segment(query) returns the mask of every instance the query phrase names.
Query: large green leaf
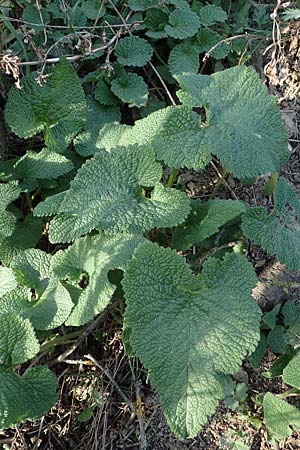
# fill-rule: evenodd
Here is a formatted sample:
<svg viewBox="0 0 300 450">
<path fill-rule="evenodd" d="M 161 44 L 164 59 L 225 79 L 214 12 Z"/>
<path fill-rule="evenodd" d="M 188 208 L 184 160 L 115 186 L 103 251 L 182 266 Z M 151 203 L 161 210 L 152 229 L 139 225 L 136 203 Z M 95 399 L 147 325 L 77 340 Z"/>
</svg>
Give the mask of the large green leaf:
<svg viewBox="0 0 300 450">
<path fill-rule="evenodd" d="M 98 153 L 95 157 L 84 164 L 71 184 L 70 190 L 66 192 L 58 210 L 58 214 L 51 222 L 49 230 L 49 237 L 51 242 L 70 242 L 95 228 L 104 230 L 140 232 L 157 227 L 170 227 L 183 222 L 190 209 L 190 202 L 185 194 L 176 190 L 163 187 L 159 182 L 162 172 L 162 168 L 154 159 L 153 151 L 149 147 L 130 146 L 132 147 L 114 149 L 111 153 L 104 152 Z M 53 205 L 50 204 L 50 209 L 48 214 L 46 202 L 41 204 L 34 213 L 46 215 L 53 212 Z M 154 187 L 149 199 L 143 195 L 143 187 Z"/>
<path fill-rule="evenodd" d="M 0 371 L 2 365 L 7 366 L 20 364 L 34 357 L 39 352 L 39 345 L 32 326 L 29 320 L 22 318 L 10 313 L 2 313 L 0 310 Z M 2 297 L 0 303 L 2 302 Z"/>
<path fill-rule="evenodd" d="M 264 412 L 264 418 L 268 429 L 271 434 L 274 435 L 275 439 L 279 441 L 291 435 L 292 433 L 292 428 L 300 428 L 300 411 L 294 406 L 274 395 L 269 392 L 265 394 L 263 402 Z"/>
<path fill-rule="evenodd" d="M 67 322 L 67 325 L 76 326 L 82 325 L 93 319 L 98 314 L 105 309 L 111 298 L 115 290 L 115 286 L 108 281 L 108 272 L 113 269 L 123 269 L 128 261 L 137 245 L 143 241 L 143 237 L 125 234 L 113 235 L 101 234 L 98 236 L 81 238 L 65 251 L 60 251 L 53 256 L 51 263 L 51 267 L 55 275 L 63 281 L 72 282 L 79 288 L 79 284 L 83 277 L 88 285 L 84 288 L 80 288 L 80 295 L 74 308 Z"/>
<path fill-rule="evenodd" d="M 271 255 L 275 255 L 279 261 L 285 264 L 292 270 L 300 270 L 300 259 L 299 255 L 300 251 L 300 202 L 299 198 L 289 184 L 284 178 L 280 178 L 274 195 L 274 208 L 270 215 L 265 208 L 261 207 L 250 208 L 244 216 L 243 221 L 242 228 L 245 234 L 251 241 L 260 246 Z"/>
<path fill-rule="evenodd" d="M 0 394 L 0 430 L 17 425 L 26 420 L 35 420 L 46 414 L 51 407 L 57 400 L 56 390 L 57 386 L 55 375 L 47 368 L 42 366 L 37 366 L 27 371 L 22 377 L 14 373 L 8 372 L 0 372 L 0 383 L 1 387 Z"/>
<path fill-rule="evenodd" d="M 207 117 L 206 125 L 202 130 L 202 137 L 200 145 L 205 148 L 210 147 L 212 153 L 216 154 L 226 169 L 241 178 L 249 178 L 270 172 L 278 172 L 289 156 L 286 131 L 275 99 L 270 95 L 252 68 L 241 66 L 238 66 L 213 74 L 209 83 L 202 75 L 183 75 L 178 77 L 183 92 L 178 94 L 181 99 L 190 106 L 205 106 Z"/>
<path fill-rule="evenodd" d="M 85 96 L 79 79 L 68 60 L 63 59 L 55 67 L 52 74 L 43 85 L 39 85 L 36 81 L 37 74 L 34 73 L 29 76 L 24 77 L 22 81 L 22 89 L 12 88 L 9 95 L 5 110 L 5 117 L 8 124 L 14 132 L 20 137 L 27 138 L 41 131 L 45 132 L 48 142 L 48 146 L 55 146 L 55 150 L 61 151 L 69 144 L 71 140 L 84 125 L 85 121 L 85 113 L 86 107 Z"/>
<path fill-rule="evenodd" d="M 154 112 L 143 119 L 137 121 L 133 127 L 125 125 L 112 124 L 104 126 L 97 139 L 97 147 L 109 150 L 119 145 L 126 146 L 133 144 L 150 144 L 155 151 L 156 157 L 173 167 L 203 168 L 209 161 L 212 153 L 217 155 L 226 169 L 241 178 L 255 177 L 264 173 L 278 171 L 289 156 L 286 133 L 275 99 L 270 96 L 253 69 L 239 66 L 209 76 L 192 74 L 188 75 L 182 74 L 176 76 L 183 89 L 177 94 L 186 105 L 168 107 Z M 195 106 L 204 106 L 207 110 L 206 124 L 201 124 L 201 118 L 191 109 Z"/>
<path fill-rule="evenodd" d="M 195 436 L 213 412 L 223 395 L 222 376 L 237 372 L 246 353 L 254 350 L 259 340 L 260 311 L 250 295 L 257 281 L 255 273 L 250 263 L 244 258 L 235 254 L 227 254 L 223 261 L 211 258 L 205 262 L 201 278 L 194 276 L 183 258 L 171 250 L 162 248 L 150 242 L 140 245 L 127 265 L 123 282 L 127 304 L 125 316 L 126 324 L 130 330 L 130 343 L 135 353 L 150 371 L 152 381 L 159 394 L 166 417 L 171 428 L 178 436 L 183 438 Z"/>
</svg>

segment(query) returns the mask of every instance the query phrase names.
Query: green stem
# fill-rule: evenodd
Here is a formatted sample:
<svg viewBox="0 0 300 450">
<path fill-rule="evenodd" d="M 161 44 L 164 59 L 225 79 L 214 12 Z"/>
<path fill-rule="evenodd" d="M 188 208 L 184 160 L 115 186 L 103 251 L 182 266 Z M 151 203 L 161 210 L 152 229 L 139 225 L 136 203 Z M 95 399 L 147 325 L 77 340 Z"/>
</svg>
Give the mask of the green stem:
<svg viewBox="0 0 300 450">
<path fill-rule="evenodd" d="M 52 340 L 51 341 L 47 341 L 40 346 L 40 352 L 47 352 L 51 350 L 54 346 L 60 345 L 67 341 L 71 340 L 78 337 L 82 334 L 86 327 L 85 327 L 71 333 L 66 334 L 62 336 L 58 336 Z"/>
<path fill-rule="evenodd" d="M 162 65 L 168 68 L 169 68 L 168 64 L 166 64 L 166 63 L 155 49 L 154 52 L 154 53 L 157 58 Z"/>
<path fill-rule="evenodd" d="M 278 397 L 282 398 L 286 398 L 290 396 L 295 396 L 296 393 L 296 396 L 299 396 L 300 394 L 299 390 L 296 388 L 292 388 L 280 394 L 278 394 Z"/>
<path fill-rule="evenodd" d="M 272 172 L 269 180 L 266 185 L 262 188 L 261 187 L 261 192 L 266 195 L 272 195 L 276 189 L 279 177 L 279 174 L 276 172 Z"/>
<path fill-rule="evenodd" d="M 31 213 L 33 210 L 33 206 L 31 197 L 29 192 L 26 192 L 26 199 L 28 206 L 30 210 Z"/>
<path fill-rule="evenodd" d="M 173 168 L 170 173 L 170 175 L 167 181 L 166 186 L 168 187 L 172 187 L 174 183 L 179 170 L 174 168 Z"/>
<path fill-rule="evenodd" d="M 34 200 L 36 196 L 40 194 L 42 190 L 41 186 L 40 188 L 39 186 L 33 194 L 32 193 L 31 199 Z"/>
<path fill-rule="evenodd" d="M 212 192 L 213 197 L 216 194 L 223 184 L 228 174 L 228 172 L 224 169 L 222 176 L 219 179 Z"/>
</svg>

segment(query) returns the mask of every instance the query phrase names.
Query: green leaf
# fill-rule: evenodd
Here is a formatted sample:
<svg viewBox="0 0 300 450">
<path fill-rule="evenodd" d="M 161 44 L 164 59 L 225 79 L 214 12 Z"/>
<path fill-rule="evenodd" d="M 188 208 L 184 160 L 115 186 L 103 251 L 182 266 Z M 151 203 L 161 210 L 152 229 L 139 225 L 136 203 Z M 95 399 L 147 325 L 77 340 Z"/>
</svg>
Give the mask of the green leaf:
<svg viewBox="0 0 300 450">
<path fill-rule="evenodd" d="M 151 113 L 145 118 L 137 121 L 133 127 L 122 125 L 111 125 L 103 128 L 101 137 L 99 137 L 98 146 L 102 146 L 108 150 L 119 145 L 127 146 L 133 144 L 150 144 L 154 151 L 158 160 L 162 160 L 172 167 L 179 168 L 185 166 L 189 168 L 193 167 L 197 169 L 203 168 L 211 160 L 210 148 L 206 148 L 201 144 L 202 134 L 200 127 L 200 118 L 191 108 L 183 106 L 171 106 Z"/>
<path fill-rule="evenodd" d="M 11 213 L 5 210 L 11 203 L 18 198 L 21 192 L 20 187 L 16 183 L 12 182 L 13 183 L 0 184 L 0 240 L 12 234 L 16 220 L 15 216 Z"/>
<path fill-rule="evenodd" d="M 259 339 L 260 311 L 251 296 L 251 292 L 257 281 L 252 265 L 243 257 L 235 254 L 227 254 L 223 261 L 211 258 L 205 262 L 201 279 L 194 276 L 183 258 L 173 251 L 149 242 L 140 245 L 127 265 L 123 282 L 127 306 L 125 316 L 126 323 L 131 330 L 130 343 L 135 354 L 139 357 L 146 368 L 150 369 L 152 383 L 158 392 L 167 420 L 173 432 L 180 438 L 194 437 L 212 414 L 223 395 L 222 379 L 224 374 L 231 374 L 238 370 L 246 353 L 254 351 Z"/>
<path fill-rule="evenodd" d="M 68 317 L 74 305 L 68 292 L 64 286 L 54 277 L 50 270 L 50 265 L 51 255 L 37 249 L 30 249 L 19 253 L 12 258 L 11 265 L 15 278 L 15 282 L 11 289 L 1 296 L 0 305 L 0 314 L 8 314 L 20 316 L 25 319 L 30 319 L 35 329 L 44 330 L 53 329 L 61 325 Z"/>
<path fill-rule="evenodd" d="M 7 366 L 20 364 L 34 357 L 39 352 L 39 344 L 35 335 L 34 330 L 29 320 L 17 316 L 12 314 L 5 314 L 0 313 L 0 369 L 2 365 Z M 2 301 L 1 297 L 0 304 Z"/>
<path fill-rule="evenodd" d="M 144 105 L 147 103 L 148 95 L 148 90 L 147 86 L 142 77 L 134 73 L 127 73 L 127 74 L 119 78 L 114 79 L 111 84 L 111 89 L 114 94 L 121 99 L 124 103 L 128 103 L 139 107 Z"/>
<path fill-rule="evenodd" d="M 40 11 L 37 6 L 33 4 L 27 4 L 24 10 L 22 17 L 24 21 L 29 22 L 37 25 L 30 25 L 30 28 L 32 28 L 38 32 L 42 30 L 46 23 L 47 24 L 48 24 L 50 20 L 50 16 L 48 11 L 44 8 L 40 8 Z M 41 17 L 42 15 L 42 19 L 41 21 Z"/>
<path fill-rule="evenodd" d="M 16 314 L 25 319 L 29 319 L 36 330 L 49 330 L 54 329 L 61 325 L 67 320 L 74 305 L 68 291 L 62 284 L 57 281 L 52 280 L 47 285 L 37 300 L 30 300 L 28 289 L 20 288 L 14 290 L 6 294 L 0 300 L 0 314 Z"/>
<path fill-rule="evenodd" d="M 209 52 L 210 56 L 218 60 L 225 58 L 230 53 L 230 49 L 229 45 L 224 42 L 222 37 L 216 32 L 208 28 L 201 28 L 197 34 L 197 38 L 199 45 L 198 49 L 200 53 L 204 53 Z"/>
<path fill-rule="evenodd" d="M 43 227 L 43 223 L 41 219 L 36 217 L 33 217 L 32 214 L 28 214 L 23 221 L 19 221 L 16 223 L 11 235 L 0 240 L 0 259 L 5 265 L 10 266 L 12 259 L 18 254 L 22 251 L 34 247 L 36 245 L 42 236 Z"/>
<path fill-rule="evenodd" d="M 141 11 L 156 7 L 156 6 L 160 6 L 161 2 L 161 0 L 128 0 L 128 6 L 134 11 Z"/>
<path fill-rule="evenodd" d="M 165 30 L 168 35 L 176 39 L 185 39 L 191 37 L 195 35 L 200 26 L 200 22 L 199 18 L 196 13 L 191 10 L 188 5 L 187 7 L 178 8 L 169 15 L 169 24 L 165 25 Z"/>
<path fill-rule="evenodd" d="M 206 95 L 206 90 L 213 81 L 212 77 L 207 75 L 195 74 L 179 74 L 175 76 L 181 86 L 181 90 L 177 91 L 176 94 L 180 101 L 185 105 L 193 108 L 195 104 L 199 107 L 205 106 L 207 102 Z"/>
<path fill-rule="evenodd" d="M 57 148 L 61 153 L 71 140 L 84 125 L 86 105 L 84 93 L 80 81 L 68 60 L 63 59 L 55 67 L 52 74 L 43 85 L 39 85 L 36 81 L 37 74 L 34 73 L 29 76 L 24 77 L 22 81 L 22 89 L 12 88 L 9 94 L 5 109 L 5 118 L 12 131 L 20 137 L 27 138 L 42 131 L 46 134 L 46 140 L 51 148 L 57 139 L 60 145 L 64 145 L 64 148 Z"/>
<path fill-rule="evenodd" d="M 297 20 L 299 20 L 300 18 L 300 9 L 298 8 L 293 8 L 295 9 L 289 8 L 288 8 L 284 10 L 282 14 L 282 17 L 284 21 Z"/>
<path fill-rule="evenodd" d="M 104 105 L 109 106 L 117 105 L 119 102 L 118 98 L 113 94 L 110 87 L 106 82 L 105 80 L 101 79 L 97 82 L 95 89 L 94 94 L 96 100 L 100 103 Z"/>
<path fill-rule="evenodd" d="M 172 243 L 175 248 L 179 250 L 187 249 L 193 245 L 205 240 L 218 232 L 223 225 L 239 217 L 242 213 L 246 211 L 245 205 L 242 202 L 234 200 L 226 200 L 214 199 L 204 203 L 197 200 L 192 202 L 192 211 L 184 224 L 178 226 L 175 231 L 173 236 Z"/>
<path fill-rule="evenodd" d="M 285 332 L 284 327 L 280 326 L 277 326 L 271 330 L 268 336 L 268 345 L 274 353 L 278 353 L 281 354 L 285 352 L 289 343 L 289 338 L 290 336 L 286 333 Z"/>
<path fill-rule="evenodd" d="M 271 434 L 274 435 L 275 439 L 279 441 L 291 435 L 292 433 L 292 428 L 300 428 L 300 411 L 296 407 L 292 405 L 272 394 L 268 392 L 265 394 L 263 402 L 264 412 L 264 418 L 268 429 Z"/>
<path fill-rule="evenodd" d="M 227 14 L 221 7 L 214 5 L 206 5 L 202 7 L 201 7 L 199 11 L 199 16 L 201 24 L 205 26 L 211 26 L 217 23 L 218 22 L 225 22 L 227 19 Z"/>
<path fill-rule="evenodd" d="M 277 358 L 268 371 L 262 373 L 262 375 L 266 378 L 272 378 L 277 377 L 282 375 L 284 369 L 291 360 L 295 355 L 297 353 L 290 346 L 283 355 Z"/>
<path fill-rule="evenodd" d="M 50 279 L 50 265 L 51 255 L 41 250 L 37 249 L 29 249 L 22 252 L 15 256 L 11 263 L 11 267 L 13 267 L 18 281 L 21 285 L 34 289 L 34 288 L 38 289 L 44 286 L 46 280 Z"/>
<path fill-rule="evenodd" d="M 206 151 L 209 147 L 212 153 L 216 154 L 226 169 L 240 178 L 249 178 L 270 172 L 278 172 L 289 156 L 286 132 L 275 98 L 268 94 L 266 87 L 262 84 L 254 70 L 243 66 L 238 66 L 213 74 L 210 83 L 200 75 L 186 75 L 182 77 L 183 83 L 183 92 L 189 94 L 189 106 L 206 106 L 207 125 L 201 129 L 201 141 L 199 146 Z M 197 77 L 201 95 L 197 94 Z"/>
<path fill-rule="evenodd" d="M 48 180 L 56 179 L 62 175 L 71 171 L 74 167 L 72 162 L 64 156 L 54 152 L 47 148 L 45 148 L 38 153 L 34 151 L 27 151 L 25 155 L 17 161 L 14 166 L 19 178 L 24 180 L 33 179 L 50 179 Z"/>
<path fill-rule="evenodd" d="M 284 125 L 274 99 L 268 94 L 265 86 L 261 83 L 253 69 L 238 66 L 215 74 L 210 77 L 199 75 L 181 75 L 177 76 L 182 85 L 184 98 L 188 100 L 188 106 L 172 106 L 155 112 L 143 119 L 137 121 L 134 127 L 113 124 L 102 128 L 97 144 L 99 148 L 112 148 L 118 145 L 127 145 L 136 143 L 151 144 L 158 159 L 175 168 L 185 167 L 199 169 L 204 167 L 209 162 L 211 153 L 216 154 L 226 169 L 241 178 L 254 177 L 269 172 L 278 171 L 289 156 Z M 192 106 L 206 106 L 207 125 L 201 127 L 201 118 L 192 110 Z"/>
<path fill-rule="evenodd" d="M 254 352 L 249 355 L 248 358 L 249 361 L 252 366 L 252 367 L 257 368 L 259 367 L 265 355 L 266 350 L 267 346 L 267 342 L 266 335 L 261 333 L 261 337 L 258 345 Z"/>
<path fill-rule="evenodd" d="M 77 302 L 66 324 L 72 326 L 78 326 L 83 325 L 91 320 L 98 314 L 103 311 L 110 301 L 116 287 L 108 280 L 108 272 L 116 268 L 120 269 L 124 269 L 135 248 L 143 241 L 143 237 L 126 234 L 112 235 L 100 234 L 99 236 L 93 237 L 88 236 L 78 240 L 70 247 L 64 251 L 60 251 L 53 256 L 51 263 L 51 267 L 56 277 L 63 281 L 72 282 L 77 286 L 83 276 L 86 280 L 87 286 L 80 289 L 81 293 Z"/>
<path fill-rule="evenodd" d="M 282 309 L 283 316 L 284 320 L 284 325 L 287 327 L 295 327 L 299 326 L 300 328 L 300 305 L 295 303 L 291 300 L 288 300 L 284 305 Z"/>
<path fill-rule="evenodd" d="M 264 314 L 262 320 L 271 330 L 275 328 L 277 319 L 277 316 L 280 310 L 281 306 L 281 304 L 276 304 L 272 310 Z"/>
<path fill-rule="evenodd" d="M 114 53 L 119 63 L 126 66 L 132 66 L 141 67 L 151 60 L 153 50 L 150 44 L 146 40 L 141 38 L 137 36 L 127 36 L 119 41 L 117 45 L 114 50 Z"/>
<path fill-rule="evenodd" d="M 243 441 L 237 440 L 233 443 L 231 450 L 250 450 L 250 447 L 242 442 Z"/>
<path fill-rule="evenodd" d="M 283 372 L 283 382 L 298 389 L 300 389 L 300 355 L 298 354 L 292 359 L 284 369 Z"/>
<path fill-rule="evenodd" d="M 247 238 L 251 239 L 254 243 L 260 246 L 271 255 L 275 255 L 279 261 L 285 264 L 292 270 L 300 270 L 300 260 L 299 256 L 300 248 L 300 200 L 290 185 L 285 179 L 281 177 L 278 182 L 276 190 L 274 194 L 274 209 L 269 215 L 267 210 L 261 207 L 254 208 L 250 208 L 244 216 L 243 221 L 242 228 Z"/>
<path fill-rule="evenodd" d="M 51 242 L 69 242 L 95 228 L 105 230 L 120 231 L 125 230 L 136 233 L 158 227 L 170 227 L 182 222 L 190 210 L 189 200 L 185 194 L 176 190 L 163 187 L 159 182 L 162 174 L 162 168 L 154 159 L 153 151 L 148 147 L 130 146 L 132 147 L 114 149 L 111 153 L 99 153 L 81 167 L 72 183 L 69 191 L 67 191 L 58 209 L 58 214 L 51 222 L 49 230 L 49 237 Z M 142 187 L 153 187 L 150 198 L 143 197 Z M 36 214 L 47 213 L 46 202 L 40 204 Z"/>
<path fill-rule="evenodd" d="M 16 280 L 12 269 L 6 267 L 0 266 L 0 298 L 6 293 L 11 291 L 17 287 L 17 282 Z"/>
<path fill-rule="evenodd" d="M 56 402 L 57 398 L 56 392 L 57 384 L 55 376 L 49 369 L 43 366 L 37 366 L 28 370 L 22 377 L 16 374 L 8 372 L 0 372 L 0 383 L 1 387 L 0 400 L 0 429 L 12 427 L 27 420 L 36 420 L 47 413 L 50 408 Z"/>
<path fill-rule="evenodd" d="M 154 39 L 162 39 L 168 37 L 165 31 L 165 27 L 168 22 L 168 14 L 161 9 L 155 8 L 147 11 L 144 22 L 144 24 L 147 29 L 146 33 L 145 33 L 147 37 Z"/>
<path fill-rule="evenodd" d="M 97 141 L 98 137 L 100 131 L 106 123 L 116 122 L 120 120 L 120 113 L 119 108 L 109 106 L 109 107 L 100 105 L 98 102 L 91 98 L 87 98 L 87 115 L 85 129 L 87 130 L 78 135 L 74 140 L 75 149 L 81 156 L 86 157 L 95 154 L 99 149 L 97 145 Z"/>
<path fill-rule="evenodd" d="M 171 51 L 169 56 L 168 63 L 170 71 L 173 75 L 179 74 L 184 72 L 193 73 L 197 73 L 199 66 L 199 52 L 197 48 L 189 43 L 184 43 L 174 47 Z"/>
<path fill-rule="evenodd" d="M 84 0 L 81 4 L 81 6 L 82 10 L 87 18 L 93 20 L 93 21 L 98 20 L 102 17 L 103 17 L 106 11 L 105 5 L 106 4 L 102 3 L 100 5 L 98 0 Z"/>
</svg>

